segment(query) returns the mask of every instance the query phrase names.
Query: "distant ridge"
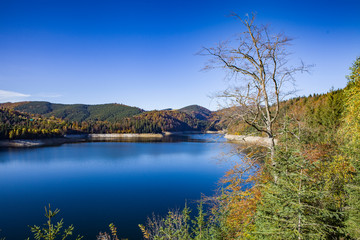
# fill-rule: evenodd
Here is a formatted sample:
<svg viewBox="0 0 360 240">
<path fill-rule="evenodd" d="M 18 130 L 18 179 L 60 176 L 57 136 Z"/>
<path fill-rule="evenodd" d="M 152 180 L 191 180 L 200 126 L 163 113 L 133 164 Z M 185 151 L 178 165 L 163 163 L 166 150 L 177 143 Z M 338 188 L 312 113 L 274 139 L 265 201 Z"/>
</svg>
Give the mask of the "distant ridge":
<svg viewBox="0 0 360 240">
<path fill-rule="evenodd" d="M 105 121 L 114 122 L 122 119 L 127 117 L 131 117 L 141 113 L 145 111 L 142 109 L 121 104 L 114 104 L 116 103 L 108 104 L 91 105 L 81 104 L 59 104 L 42 101 L 33 101 L 29 102 L 4 103 L 0 104 L 0 108 L 7 108 L 30 114 L 38 114 L 46 117 L 50 117 L 52 116 L 66 120 L 79 122 L 84 121 Z"/>
</svg>

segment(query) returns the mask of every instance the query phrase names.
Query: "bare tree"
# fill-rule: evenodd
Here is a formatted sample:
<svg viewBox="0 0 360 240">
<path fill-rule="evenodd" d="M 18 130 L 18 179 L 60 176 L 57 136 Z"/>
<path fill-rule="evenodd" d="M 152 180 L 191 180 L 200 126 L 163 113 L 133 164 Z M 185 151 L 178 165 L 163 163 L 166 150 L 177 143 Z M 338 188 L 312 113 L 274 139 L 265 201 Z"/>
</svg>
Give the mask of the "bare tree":
<svg viewBox="0 0 360 240">
<path fill-rule="evenodd" d="M 238 36 L 235 41 L 227 41 L 219 43 L 217 46 L 209 48 L 204 47 L 200 52 L 200 55 L 210 56 L 209 64 L 204 69 L 222 68 L 226 69 L 236 80 L 236 85 L 221 93 L 218 97 L 223 97 L 230 101 L 233 106 L 237 106 L 236 118 L 237 117 L 260 132 L 264 133 L 270 138 L 271 142 L 270 147 L 272 160 L 275 152 L 275 140 L 276 134 L 274 130 L 274 124 L 278 118 L 280 109 L 280 102 L 285 95 L 289 93 L 284 90 L 286 83 L 294 82 L 294 76 L 296 73 L 306 71 L 307 67 L 302 63 L 298 66 L 290 66 L 288 56 L 287 46 L 293 40 L 282 34 L 271 34 L 268 26 L 259 26 L 254 24 L 255 14 L 242 18 L 236 14 L 231 15 L 239 20 L 242 24 L 243 31 Z"/>
</svg>

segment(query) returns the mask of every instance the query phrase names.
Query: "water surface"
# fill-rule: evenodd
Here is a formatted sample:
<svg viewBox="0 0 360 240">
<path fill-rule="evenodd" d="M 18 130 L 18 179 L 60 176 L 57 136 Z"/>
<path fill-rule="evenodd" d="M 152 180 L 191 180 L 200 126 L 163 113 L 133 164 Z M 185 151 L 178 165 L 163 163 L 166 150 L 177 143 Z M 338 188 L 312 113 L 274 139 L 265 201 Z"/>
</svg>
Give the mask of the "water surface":
<svg viewBox="0 0 360 240">
<path fill-rule="evenodd" d="M 218 135 L 194 135 L 178 141 L 162 142 L 93 142 L 73 144 L 66 144 L 61 146 L 27 149 L 0 149 L 0 230 L 0 237 L 5 236 L 9 239 L 24 239 L 32 235 L 26 225 L 41 225 L 46 221 L 43 215 L 45 206 L 51 203 L 52 207 L 61 209 L 60 218 L 64 218 L 65 226 L 72 224 L 75 226 L 75 232 L 84 235 L 86 239 L 94 239 L 99 231 L 108 231 L 108 224 L 113 222 L 117 227 L 121 237 L 132 239 L 142 239 L 137 225 L 145 223 L 147 217 L 153 213 L 164 214 L 170 209 L 183 207 L 185 200 L 191 204 L 200 198 L 201 194 L 212 195 L 217 187 L 217 182 L 227 168 L 224 164 L 219 164 L 217 158 L 221 152 L 226 151 L 229 147 Z"/>
</svg>

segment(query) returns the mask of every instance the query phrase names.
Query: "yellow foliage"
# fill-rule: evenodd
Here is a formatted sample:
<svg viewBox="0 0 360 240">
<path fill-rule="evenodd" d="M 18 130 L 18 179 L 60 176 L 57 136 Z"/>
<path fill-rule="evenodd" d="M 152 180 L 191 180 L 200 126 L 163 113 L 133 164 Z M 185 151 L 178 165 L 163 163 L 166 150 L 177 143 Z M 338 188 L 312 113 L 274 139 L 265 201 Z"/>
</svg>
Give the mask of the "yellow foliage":
<svg viewBox="0 0 360 240">
<path fill-rule="evenodd" d="M 344 136 L 346 143 L 355 146 L 360 146 L 360 58 L 359 58 L 352 69 L 353 71 L 349 78 L 349 83 L 347 87 L 346 87 L 344 91 L 346 99 L 345 101 L 345 105 L 344 120 L 343 127 L 341 131 L 341 135 Z"/>
<path fill-rule="evenodd" d="M 146 230 L 144 225 L 140 224 L 138 225 L 141 230 L 143 234 L 143 237 L 146 239 L 150 239 L 150 236 L 148 231 Z"/>
</svg>

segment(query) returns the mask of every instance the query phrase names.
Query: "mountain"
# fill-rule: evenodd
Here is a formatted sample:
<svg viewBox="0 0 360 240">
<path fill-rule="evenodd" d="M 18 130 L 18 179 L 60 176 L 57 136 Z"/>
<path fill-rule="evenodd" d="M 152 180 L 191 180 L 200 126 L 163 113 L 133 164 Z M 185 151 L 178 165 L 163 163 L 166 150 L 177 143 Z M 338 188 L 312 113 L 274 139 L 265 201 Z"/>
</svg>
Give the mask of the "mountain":
<svg viewBox="0 0 360 240">
<path fill-rule="evenodd" d="M 187 113 L 188 114 L 200 120 L 207 120 L 212 117 L 212 112 L 208 109 L 198 105 L 191 105 L 178 109 L 178 111 Z"/>
<path fill-rule="evenodd" d="M 26 113 L 33 114 L 39 114 L 46 117 L 50 117 L 52 116 L 66 120 L 79 122 L 86 121 L 104 121 L 115 122 L 119 120 L 124 118 L 133 116 L 138 114 L 144 112 L 142 109 L 121 104 L 102 104 L 96 105 L 74 104 L 58 104 L 47 102 L 37 101 L 28 102 L 6 103 L 0 104 L 0 108 L 6 108 L 15 110 Z"/>
</svg>

